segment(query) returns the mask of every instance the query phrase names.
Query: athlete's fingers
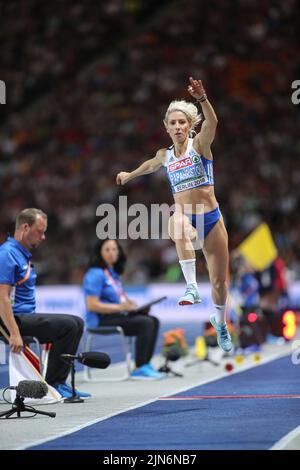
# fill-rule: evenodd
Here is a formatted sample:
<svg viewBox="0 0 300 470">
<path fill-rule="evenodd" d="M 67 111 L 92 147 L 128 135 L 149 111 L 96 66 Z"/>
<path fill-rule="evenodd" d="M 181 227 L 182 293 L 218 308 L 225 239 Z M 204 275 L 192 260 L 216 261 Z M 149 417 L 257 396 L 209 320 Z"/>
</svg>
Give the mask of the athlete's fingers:
<svg viewBox="0 0 300 470">
<path fill-rule="evenodd" d="M 194 81 L 193 77 L 189 77 L 190 84 L 193 85 L 194 85 Z"/>
</svg>

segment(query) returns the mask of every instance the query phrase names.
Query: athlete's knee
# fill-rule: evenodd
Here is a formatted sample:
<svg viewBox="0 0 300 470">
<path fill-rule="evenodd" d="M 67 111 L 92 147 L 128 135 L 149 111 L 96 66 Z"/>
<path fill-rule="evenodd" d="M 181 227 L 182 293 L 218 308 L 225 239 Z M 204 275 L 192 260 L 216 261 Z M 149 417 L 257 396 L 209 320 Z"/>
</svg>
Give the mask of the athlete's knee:
<svg viewBox="0 0 300 470">
<path fill-rule="evenodd" d="M 223 291 L 221 292 L 227 291 L 227 284 L 226 279 L 224 279 L 221 277 L 213 277 L 211 280 L 211 284 L 214 290 L 217 291 Z"/>
<path fill-rule="evenodd" d="M 177 241 L 191 239 L 191 237 L 195 238 L 194 229 L 190 223 L 188 217 L 180 212 L 176 212 L 169 218 L 168 230 L 170 238 L 175 242 Z"/>
</svg>

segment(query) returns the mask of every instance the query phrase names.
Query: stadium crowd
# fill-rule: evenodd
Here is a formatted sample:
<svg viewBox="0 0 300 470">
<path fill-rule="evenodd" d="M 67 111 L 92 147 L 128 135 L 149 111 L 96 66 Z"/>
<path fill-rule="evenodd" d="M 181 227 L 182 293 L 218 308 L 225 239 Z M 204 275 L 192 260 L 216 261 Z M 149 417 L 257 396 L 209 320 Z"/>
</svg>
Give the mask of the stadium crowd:
<svg viewBox="0 0 300 470">
<path fill-rule="evenodd" d="M 65 1 L 48 3 L 25 0 L 19 12 L 11 6 L 1 33 L 10 45 L 1 55 L 1 77 L 7 84 L 8 115 L 1 108 L 0 143 L 0 188 L 1 210 L 0 242 L 4 241 L 8 232 L 12 233 L 15 216 L 23 207 L 39 207 L 48 214 L 50 236 L 41 253 L 37 253 L 39 280 L 43 283 L 81 283 L 91 245 L 96 240 L 97 208 L 101 203 L 113 203 L 117 208 L 119 195 L 128 195 L 128 204 L 174 203 L 164 170 L 135 180 L 122 189 L 114 183 L 118 171 L 129 171 L 170 143 L 162 122 L 167 106 L 172 99 L 188 99 L 187 80 L 190 75 L 201 78 L 219 119 L 216 139 L 213 145 L 216 192 L 229 234 L 230 248 L 234 249 L 260 221 L 268 222 L 282 258 L 296 277 L 300 277 L 300 199 L 299 195 L 300 171 L 299 108 L 291 102 L 292 80 L 300 79 L 296 45 L 298 14 L 295 0 L 278 1 L 257 0 L 196 2 L 170 1 L 162 4 L 140 0 L 100 2 L 73 2 L 72 7 Z M 157 280 L 176 281 L 182 279 L 172 241 L 162 240 L 123 240 L 129 260 L 124 280 L 134 284 Z M 198 266 L 199 279 L 207 276 L 204 260 L 200 256 Z"/>
</svg>

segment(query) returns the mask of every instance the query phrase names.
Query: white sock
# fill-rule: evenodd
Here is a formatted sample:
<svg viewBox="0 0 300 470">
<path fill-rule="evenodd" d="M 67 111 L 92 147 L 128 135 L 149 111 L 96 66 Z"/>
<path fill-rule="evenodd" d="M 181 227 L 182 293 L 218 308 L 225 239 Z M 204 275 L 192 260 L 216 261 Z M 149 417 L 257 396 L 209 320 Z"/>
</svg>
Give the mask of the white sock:
<svg viewBox="0 0 300 470">
<path fill-rule="evenodd" d="M 218 305 L 214 304 L 215 316 L 216 321 L 218 324 L 222 324 L 226 323 L 226 319 L 225 315 L 226 311 L 226 304 L 224 305 Z"/>
<path fill-rule="evenodd" d="M 192 284 L 196 286 L 194 287 L 197 287 L 196 278 L 196 260 L 195 258 L 193 259 L 183 260 L 179 260 L 184 277 L 187 284 Z"/>
</svg>

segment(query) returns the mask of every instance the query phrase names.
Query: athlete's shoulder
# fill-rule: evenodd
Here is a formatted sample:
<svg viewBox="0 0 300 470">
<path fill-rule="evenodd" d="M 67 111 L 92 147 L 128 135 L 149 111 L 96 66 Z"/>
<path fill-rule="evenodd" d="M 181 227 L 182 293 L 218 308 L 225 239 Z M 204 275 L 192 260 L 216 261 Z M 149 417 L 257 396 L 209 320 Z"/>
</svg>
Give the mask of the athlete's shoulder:
<svg viewBox="0 0 300 470">
<path fill-rule="evenodd" d="M 202 155 L 202 150 L 196 137 L 189 139 L 189 150 L 196 154 L 200 156 Z"/>
<path fill-rule="evenodd" d="M 163 158 L 165 156 L 166 152 L 169 149 L 165 148 L 163 148 L 159 149 L 156 153 L 156 157 L 161 158 Z"/>
<path fill-rule="evenodd" d="M 155 158 L 163 165 L 165 163 L 167 150 L 169 149 L 165 148 L 161 148 L 163 149 L 159 149 L 156 153 Z"/>
<path fill-rule="evenodd" d="M 190 148 L 200 156 L 204 157 L 207 160 L 213 160 L 213 156 L 210 147 L 205 149 L 203 146 L 201 146 L 199 138 L 199 134 L 198 134 L 192 139 L 191 140 L 191 146 Z"/>
</svg>

